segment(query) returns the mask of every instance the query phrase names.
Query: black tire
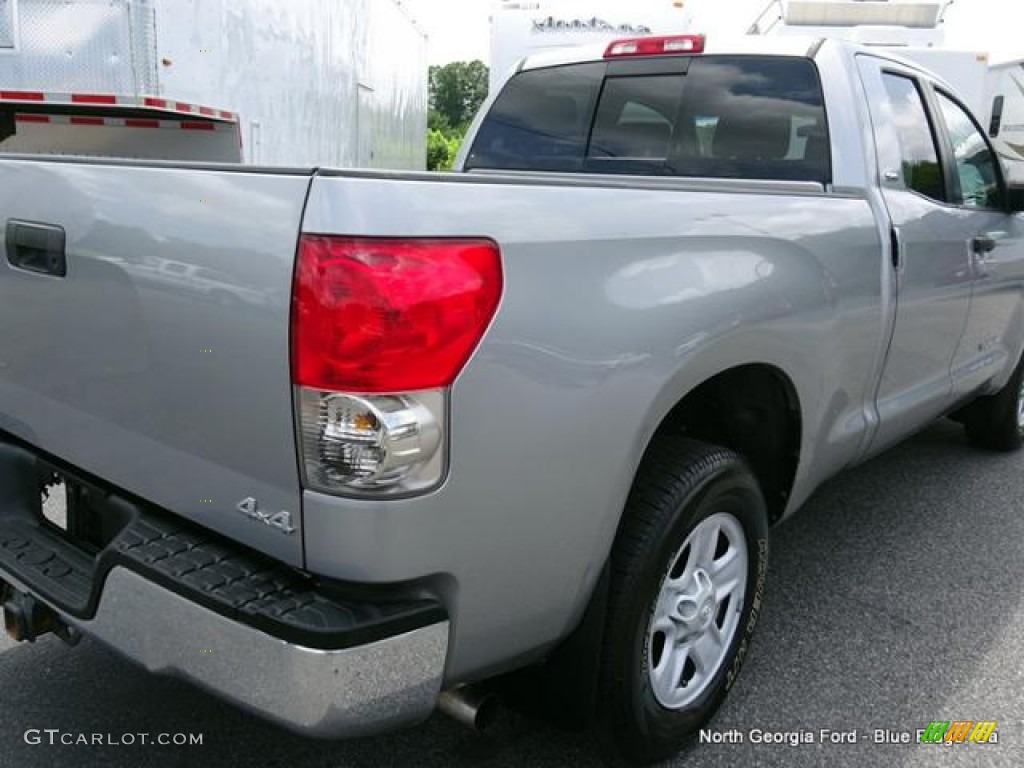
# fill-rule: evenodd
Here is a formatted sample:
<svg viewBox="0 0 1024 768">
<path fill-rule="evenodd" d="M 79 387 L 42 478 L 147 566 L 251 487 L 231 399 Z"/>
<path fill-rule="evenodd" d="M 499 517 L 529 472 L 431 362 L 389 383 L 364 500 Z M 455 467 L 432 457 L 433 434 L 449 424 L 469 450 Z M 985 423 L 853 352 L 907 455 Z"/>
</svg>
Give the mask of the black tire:
<svg viewBox="0 0 1024 768">
<path fill-rule="evenodd" d="M 644 764 L 667 759 L 688 744 L 715 713 L 735 681 L 746 656 L 761 607 L 767 566 L 767 513 L 761 489 L 743 458 L 729 450 L 683 438 L 657 437 L 648 450 L 629 497 L 611 557 L 611 582 L 601 672 L 599 704 L 604 736 L 611 738 L 619 754 L 630 763 Z M 723 510 L 732 514 L 741 524 L 747 545 L 748 567 L 744 603 L 737 628 L 721 664 L 707 686 L 691 704 L 675 711 L 661 706 L 652 688 L 649 671 L 648 628 L 662 583 L 690 532 L 703 520 Z"/>
<path fill-rule="evenodd" d="M 1023 357 L 1005 387 L 994 395 L 979 398 L 964 409 L 959 415 L 969 440 L 979 447 L 991 450 L 1007 452 L 1019 450 L 1024 442 L 1024 427 L 1018 417 L 1018 403 L 1024 378 L 1024 359 Z"/>
</svg>

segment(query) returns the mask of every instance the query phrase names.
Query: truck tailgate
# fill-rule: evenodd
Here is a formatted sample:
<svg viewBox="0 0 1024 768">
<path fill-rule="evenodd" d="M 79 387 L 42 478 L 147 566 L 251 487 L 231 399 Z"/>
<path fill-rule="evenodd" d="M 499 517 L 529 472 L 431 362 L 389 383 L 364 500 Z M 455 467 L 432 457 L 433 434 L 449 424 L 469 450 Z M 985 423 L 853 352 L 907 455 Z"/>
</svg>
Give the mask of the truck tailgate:
<svg viewBox="0 0 1024 768">
<path fill-rule="evenodd" d="M 293 263 L 302 214 L 312 172 L 90 164 L 0 159 L 0 226 L 6 227 L 6 256 L 0 259 L 0 430 L 121 489 L 294 565 L 302 565 L 300 505 L 289 369 L 289 310 Z M 39 257 L 40 232 L 61 233 L 65 238 L 66 274 L 62 276 L 14 266 L 19 259 Z M 296 530 L 289 534 L 245 516 L 237 506 L 248 498 L 272 513 L 289 511 Z"/>
</svg>

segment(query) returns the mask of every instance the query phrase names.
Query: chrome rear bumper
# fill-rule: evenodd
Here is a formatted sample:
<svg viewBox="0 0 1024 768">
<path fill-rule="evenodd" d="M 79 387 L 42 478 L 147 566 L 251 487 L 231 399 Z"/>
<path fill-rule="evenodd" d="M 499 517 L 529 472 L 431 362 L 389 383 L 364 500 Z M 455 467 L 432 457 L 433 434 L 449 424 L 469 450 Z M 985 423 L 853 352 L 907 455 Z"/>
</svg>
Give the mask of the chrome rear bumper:
<svg viewBox="0 0 1024 768">
<path fill-rule="evenodd" d="M 327 738 L 358 736 L 406 725 L 428 717 L 438 702 L 446 660 L 450 624 L 445 606 L 419 587 L 395 585 L 386 589 L 331 583 L 287 566 L 162 510 L 82 479 L 70 468 L 53 466 L 22 444 L 5 441 L 0 433 L 0 597 L 9 634 L 27 641 L 52 630 L 72 642 L 79 633 L 88 635 L 156 673 L 182 677 L 250 711 L 300 733 Z M 42 518 L 40 482 L 56 473 L 77 490 L 68 496 L 66 530 L 60 530 Z"/>
<path fill-rule="evenodd" d="M 448 641 L 448 621 L 441 622 L 369 644 L 341 650 L 315 650 L 286 642 L 212 612 L 121 567 L 109 572 L 94 619 L 86 621 L 63 617 L 72 625 L 153 672 L 182 677 L 257 714 L 303 734 L 329 738 L 360 736 L 411 724 L 428 717 L 435 708 L 442 680 Z"/>
</svg>

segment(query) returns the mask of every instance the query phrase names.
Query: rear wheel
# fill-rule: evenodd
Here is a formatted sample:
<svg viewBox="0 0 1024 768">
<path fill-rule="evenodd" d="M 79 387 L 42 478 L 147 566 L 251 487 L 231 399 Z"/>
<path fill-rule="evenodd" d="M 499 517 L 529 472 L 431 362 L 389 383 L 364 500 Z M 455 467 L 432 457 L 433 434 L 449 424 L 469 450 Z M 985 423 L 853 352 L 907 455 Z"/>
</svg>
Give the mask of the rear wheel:
<svg viewBox="0 0 1024 768">
<path fill-rule="evenodd" d="M 1016 369 L 1004 388 L 994 395 L 981 397 L 961 412 L 960 418 L 964 425 L 966 433 L 971 442 L 983 448 L 1002 451 L 1013 451 L 1019 449 L 1024 443 L 1024 357 Z"/>
<path fill-rule="evenodd" d="M 735 681 L 747 653 L 762 601 L 767 562 L 767 513 L 759 486 L 743 459 L 732 451 L 687 439 L 656 437 L 638 474 L 612 554 L 612 577 L 607 618 L 600 698 L 603 717 L 621 755 L 636 764 L 662 760 L 679 751 L 712 716 Z"/>
</svg>

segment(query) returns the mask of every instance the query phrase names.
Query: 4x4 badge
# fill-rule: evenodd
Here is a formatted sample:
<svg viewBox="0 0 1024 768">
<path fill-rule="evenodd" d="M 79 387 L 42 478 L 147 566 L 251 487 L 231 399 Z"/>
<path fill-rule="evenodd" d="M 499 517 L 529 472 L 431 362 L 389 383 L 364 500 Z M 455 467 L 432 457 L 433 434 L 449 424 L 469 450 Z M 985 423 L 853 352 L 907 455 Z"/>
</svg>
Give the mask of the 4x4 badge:
<svg viewBox="0 0 1024 768">
<path fill-rule="evenodd" d="M 276 513 L 269 513 L 259 508 L 256 498 L 248 497 L 237 504 L 236 509 L 252 519 L 277 529 L 286 534 L 292 534 L 297 530 L 292 524 L 292 516 L 290 512 L 282 510 Z"/>
</svg>

